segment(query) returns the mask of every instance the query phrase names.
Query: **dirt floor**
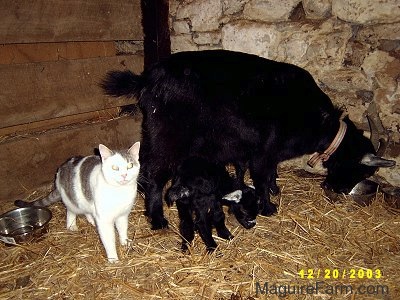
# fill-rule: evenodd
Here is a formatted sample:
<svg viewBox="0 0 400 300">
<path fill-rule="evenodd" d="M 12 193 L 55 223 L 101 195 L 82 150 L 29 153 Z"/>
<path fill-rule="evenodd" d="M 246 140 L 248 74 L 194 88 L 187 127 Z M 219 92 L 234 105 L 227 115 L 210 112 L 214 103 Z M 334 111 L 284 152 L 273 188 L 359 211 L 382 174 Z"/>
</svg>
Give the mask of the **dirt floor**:
<svg viewBox="0 0 400 300">
<path fill-rule="evenodd" d="M 112 265 L 106 261 L 104 251 L 95 229 L 83 218 L 79 219 L 80 232 L 70 232 L 65 230 L 65 209 L 61 203 L 50 207 L 53 213 L 49 233 L 42 241 L 21 246 L 0 245 L 0 299 L 229 299 L 233 300 L 248 299 L 400 299 L 400 211 L 387 206 L 379 191 L 370 206 L 361 207 L 349 198 L 332 203 L 323 193 L 319 186 L 322 178 L 281 168 L 278 184 L 281 188 L 281 195 L 272 199 L 279 204 L 279 213 L 271 217 L 258 217 L 256 226 L 249 230 L 242 229 L 233 216 L 227 216 L 227 226 L 236 237 L 230 242 L 216 238 L 219 248 L 211 255 L 205 253 L 205 246 L 197 235 L 191 253 L 183 254 L 180 250 L 180 238 L 178 232 L 178 220 L 176 207 L 164 209 L 171 226 L 168 230 L 152 231 L 144 215 L 143 199 L 139 197 L 138 202 L 130 218 L 129 234 L 133 241 L 129 248 L 119 248 L 121 262 Z M 2 213 L 14 207 L 11 202 L 0 209 Z M 33 193 L 30 200 L 42 197 L 42 193 Z"/>
</svg>

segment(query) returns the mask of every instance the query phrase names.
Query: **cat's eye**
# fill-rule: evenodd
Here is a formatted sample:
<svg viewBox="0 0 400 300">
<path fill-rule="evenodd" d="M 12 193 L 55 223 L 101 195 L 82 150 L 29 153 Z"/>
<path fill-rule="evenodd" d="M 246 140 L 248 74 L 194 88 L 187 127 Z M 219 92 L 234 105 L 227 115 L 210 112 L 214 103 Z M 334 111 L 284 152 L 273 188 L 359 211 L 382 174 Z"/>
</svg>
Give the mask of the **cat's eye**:
<svg viewBox="0 0 400 300">
<path fill-rule="evenodd" d="M 128 164 L 127 169 L 129 169 L 133 168 L 133 163 L 132 162 Z"/>
<path fill-rule="evenodd" d="M 115 165 L 112 165 L 112 170 L 117 171 L 119 171 L 119 167 Z"/>
</svg>

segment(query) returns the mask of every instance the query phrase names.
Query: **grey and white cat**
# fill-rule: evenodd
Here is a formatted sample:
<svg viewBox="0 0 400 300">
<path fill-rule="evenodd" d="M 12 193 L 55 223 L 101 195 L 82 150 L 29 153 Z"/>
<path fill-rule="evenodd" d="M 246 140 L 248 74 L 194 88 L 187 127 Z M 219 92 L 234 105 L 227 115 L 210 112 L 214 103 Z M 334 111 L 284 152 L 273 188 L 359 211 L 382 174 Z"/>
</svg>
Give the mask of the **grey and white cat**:
<svg viewBox="0 0 400 300">
<path fill-rule="evenodd" d="M 136 142 L 126 151 L 113 151 L 100 143 L 99 147 L 100 157 L 95 155 L 83 157 L 75 157 L 60 166 L 56 175 L 55 188 L 47 197 L 30 203 L 20 200 L 15 201 L 16 206 L 47 206 L 60 200 L 65 204 L 67 211 L 66 225 L 69 230 L 78 231 L 76 220 L 77 215 L 85 215 L 88 221 L 96 226 L 101 240 L 106 252 L 109 262 L 117 262 L 118 258 L 115 242 L 115 226 L 118 232 L 121 245 L 128 245 L 128 217 L 135 202 L 137 193 L 137 180 L 140 168 L 139 157 L 140 142 Z"/>
</svg>

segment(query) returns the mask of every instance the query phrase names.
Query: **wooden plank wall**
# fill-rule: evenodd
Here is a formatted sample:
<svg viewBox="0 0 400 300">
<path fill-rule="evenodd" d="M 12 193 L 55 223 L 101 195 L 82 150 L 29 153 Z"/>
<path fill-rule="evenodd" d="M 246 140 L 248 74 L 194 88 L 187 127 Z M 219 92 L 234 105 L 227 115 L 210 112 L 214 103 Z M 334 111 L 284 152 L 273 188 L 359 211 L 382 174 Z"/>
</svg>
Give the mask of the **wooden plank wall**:
<svg viewBox="0 0 400 300">
<path fill-rule="evenodd" d="M 98 85 L 107 71 L 114 69 L 122 70 L 127 68 L 139 73 L 143 70 L 143 52 L 130 55 L 117 55 L 115 44 L 117 40 L 143 41 L 140 0 L 73 0 L 16 0 L 14 1 L 0 1 L 0 79 L 0 203 L 25 197 L 43 185 L 52 181 L 58 166 L 71 156 L 92 154 L 95 147 L 102 143 L 114 148 L 125 148 L 140 139 L 141 117 L 118 117 L 120 106 L 133 103 L 134 99 L 117 99 L 104 96 Z"/>
<path fill-rule="evenodd" d="M 143 36 L 141 24 L 141 14 L 140 1 L 134 0 L 41 0 L 15 0 L 11 1 L 0 1 L 0 34 L 2 43 L 28 43 L 51 42 L 80 41 L 99 41 L 122 40 L 141 40 Z"/>
</svg>

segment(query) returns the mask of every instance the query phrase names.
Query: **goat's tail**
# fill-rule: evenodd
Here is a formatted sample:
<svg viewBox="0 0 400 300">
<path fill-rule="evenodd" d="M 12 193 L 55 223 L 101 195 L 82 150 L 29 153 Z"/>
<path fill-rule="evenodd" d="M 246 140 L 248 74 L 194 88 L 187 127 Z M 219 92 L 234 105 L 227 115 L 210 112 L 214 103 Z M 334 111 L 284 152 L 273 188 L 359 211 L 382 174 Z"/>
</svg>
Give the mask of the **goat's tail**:
<svg viewBox="0 0 400 300">
<path fill-rule="evenodd" d="M 138 97 L 144 85 L 143 82 L 143 78 L 141 75 L 137 75 L 127 69 L 126 71 L 109 71 L 104 78 L 100 84 L 100 86 L 103 90 L 106 95 L 117 97 L 121 96 L 134 97 Z"/>
<path fill-rule="evenodd" d="M 28 202 L 23 200 L 16 200 L 14 203 L 15 206 L 20 207 L 28 207 L 35 206 L 42 207 L 46 207 L 61 200 L 61 196 L 58 190 L 56 189 L 55 189 L 46 197 L 42 199 L 36 200 L 32 202 Z"/>
</svg>

